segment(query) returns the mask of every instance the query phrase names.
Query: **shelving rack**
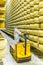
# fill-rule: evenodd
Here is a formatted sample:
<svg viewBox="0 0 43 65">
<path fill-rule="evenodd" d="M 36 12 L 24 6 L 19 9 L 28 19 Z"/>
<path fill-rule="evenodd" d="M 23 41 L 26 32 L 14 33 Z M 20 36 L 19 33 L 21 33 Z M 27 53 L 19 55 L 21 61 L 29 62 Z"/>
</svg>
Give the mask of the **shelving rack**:
<svg viewBox="0 0 43 65">
<path fill-rule="evenodd" d="M 36 48 L 42 52 L 43 52 L 43 0 L 11 0 L 8 5 L 8 3 L 7 2 L 8 7 L 7 5 L 6 12 L 6 31 L 4 32 L 6 32 L 12 36 L 14 36 L 14 26 L 18 26 L 17 27 L 21 32 L 28 31 L 29 35 L 29 39 L 28 40 L 31 45 L 32 46 Z M 39 47 L 38 44 L 38 40 L 39 42 Z M 21 39 L 23 39 L 22 36 Z M 40 31 L 39 29 L 40 26 Z M 41 13 L 40 14 L 40 12 L 41 12 Z"/>
<path fill-rule="evenodd" d="M 5 7 L 5 2 L 7 1 L 3 0 L 0 0 L 0 29 L 4 29 L 5 27 L 5 10 L 6 12 Z"/>
<path fill-rule="evenodd" d="M 0 60 L 0 64 L 3 65 L 2 57 L 3 58 L 4 58 L 6 54 L 6 45 L 7 41 L 1 33 L 1 30 L 4 30 L 5 28 L 5 13 L 6 9 L 5 11 L 5 5 L 6 1 L 4 0 L 0 0 Z"/>
</svg>

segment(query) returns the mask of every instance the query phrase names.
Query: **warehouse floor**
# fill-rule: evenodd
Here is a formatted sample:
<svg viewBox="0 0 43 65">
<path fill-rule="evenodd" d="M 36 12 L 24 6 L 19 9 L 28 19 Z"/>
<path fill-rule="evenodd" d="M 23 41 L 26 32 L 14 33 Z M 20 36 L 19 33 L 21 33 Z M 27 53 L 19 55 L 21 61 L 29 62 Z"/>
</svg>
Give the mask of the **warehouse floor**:
<svg viewBox="0 0 43 65">
<path fill-rule="evenodd" d="M 36 56 L 32 50 L 32 54 L 31 61 L 23 63 L 16 63 L 9 51 L 9 45 L 15 42 L 14 41 L 14 40 L 7 35 L 5 33 L 1 32 L 5 37 L 6 38 L 8 42 L 6 43 L 8 43 L 7 46 L 7 51 L 6 56 L 3 60 L 4 65 L 43 65 L 43 60 L 41 60 L 38 56 L 37 54 Z M 37 52 L 36 51 L 36 53 L 37 53 Z"/>
</svg>

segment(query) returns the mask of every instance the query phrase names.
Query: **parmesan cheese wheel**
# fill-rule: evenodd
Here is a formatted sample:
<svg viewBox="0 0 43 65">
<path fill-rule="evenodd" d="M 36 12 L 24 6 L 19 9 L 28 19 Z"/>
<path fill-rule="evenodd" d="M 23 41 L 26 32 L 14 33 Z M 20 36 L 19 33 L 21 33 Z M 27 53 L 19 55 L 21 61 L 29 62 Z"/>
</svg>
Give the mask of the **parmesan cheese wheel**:
<svg viewBox="0 0 43 65">
<path fill-rule="evenodd" d="M 34 1 L 32 1 L 31 3 L 30 1 L 30 6 L 33 7 L 34 5 Z"/>
<path fill-rule="evenodd" d="M 34 22 L 37 23 L 39 23 L 39 17 L 35 17 L 37 18 L 34 18 Z"/>
<path fill-rule="evenodd" d="M 34 7 L 31 7 L 30 9 L 30 13 L 31 11 L 33 13 L 34 11 Z"/>
<path fill-rule="evenodd" d="M 2 49 L 4 50 L 0 50 L 0 59 L 4 58 L 6 55 L 6 49 Z"/>
<path fill-rule="evenodd" d="M 27 4 L 27 2 L 23 2 L 24 6 L 28 5 Z"/>
<path fill-rule="evenodd" d="M 39 4 L 39 0 L 34 0 L 34 4 L 37 5 L 35 4 Z"/>
<path fill-rule="evenodd" d="M 31 1 L 32 0 L 27 0 L 25 1 L 29 3 Z"/>
<path fill-rule="evenodd" d="M 26 5 L 27 9 L 30 9 L 30 5 L 28 5 L 30 4 Z"/>
<path fill-rule="evenodd" d="M 38 37 L 37 36 L 29 35 L 29 39 L 33 41 L 38 42 Z"/>
<path fill-rule="evenodd" d="M 43 1 L 39 3 L 39 8 L 43 8 Z"/>
<path fill-rule="evenodd" d="M 21 1 L 22 2 L 24 2 L 24 0 Z M 19 2 L 20 2 L 20 0 L 18 0 Z"/>
<path fill-rule="evenodd" d="M 34 14 L 32 13 L 30 13 L 30 17 L 33 18 L 34 18 Z"/>
<path fill-rule="evenodd" d="M 41 25 L 41 29 L 43 29 L 43 22 Z"/>
<path fill-rule="evenodd" d="M 33 47 L 37 48 L 38 45 L 39 44 L 34 42 L 33 45 Z"/>
<path fill-rule="evenodd" d="M 16 27 L 23 29 L 24 27 L 24 29 L 29 28 L 29 25 L 21 25 Z"/>
<path fill-rule="evenodd" d="M 42 53 L 43 51 L 43 45 L 39 44 L 39 49 Z"/>
<path fill-rule="evenodd" d="M 5 38 L 4 40 L 0 40 L 0 49 L 2 49 L 6 48 L 7 40 Z"/>
<path fill-rule="evenodd" d="M 43 22 L 43 16 L 40 16 L 39 18 L 39 22 Z"/>
<path fill-rule="evenodd" d="M 34 17 L 38 17 L 39 16 L 39 12 L 37 11 L 34 12 Z"/>
<path fill-rule="evenodd" d="M 39 24 L 30 24 L 30 29 L 39 29 Z"/>
<path fill-rule="evenodd" d="M 39 32 L 39 36 L 43 36 L 43 31 L 40 30 Z"/>
<path fill-rule="evenodd" d="M 32 46 L 36 48 L 37 48 L 38 43 L 31 41 L 29 41 L 31 45 Z"/>
<path fill-rule="evenodd" d="M 42 45 L 43 43 L 43 38 L 39 38 L 39 41 Z"/>
<path fill-rule="evenodd" d="M 30 14 L 30 9 L 27 9 L 27 14 Z"/>
<path fill-rule="evenodd" d="M 25 16 L 25 19 L 30 19 L 30 14 L 29 14 Z"/>
<path fill-rule="evenodd" d="M 39 9 L 39 5 L 34 5 L 34 11 L 38 11 Z"/>
<path fill-rule="evenodd" d="M 37 30 L 29 30 L 29 34 L 35 35 L 38 36 L 39 35 L 39 31 Z"/>
<path fill-rule="evenodd" d="M 43 8 L 39 10 L 39 15 L 43 15 Z"/>
<path fill-rule="evenodd" d="M 31 23 L 34 23 L 34 19 L 29 19 L 30 24 Z"/>
</svg>

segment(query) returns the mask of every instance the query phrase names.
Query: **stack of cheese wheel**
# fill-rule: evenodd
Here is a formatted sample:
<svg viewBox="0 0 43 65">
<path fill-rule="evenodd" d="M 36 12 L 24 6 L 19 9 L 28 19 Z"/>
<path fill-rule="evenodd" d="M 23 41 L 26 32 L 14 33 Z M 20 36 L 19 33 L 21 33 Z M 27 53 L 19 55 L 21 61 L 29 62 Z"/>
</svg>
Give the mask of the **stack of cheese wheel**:
<svg viewBox="0 0 43 65">
<path fill-rule="evenodd" d="M 0 27 L 1 29 L 5 28 L 5 2 L 7 1 L 3 0 L 0 0 Z"/>
<path fill-rule="evenodd" d="M 43 0 L 40 0 L 39 5 L 39 15 L 41 16 L 39 16 L 40 28 L 39 34 L 40 38 L 39 36 L 39 41 L 40 45 L 39 43 L 39 48 L 43 53 Z"/>
<path fill-rule="evenodd" d="M 7 12 L 6 12 L 6 19 L 7 21 L 6 21 L 6 32 L 12 36 L 14 36 L 13 34 L 14 34 L 14 27 L 16 24 L 17 28 L 23 33 L 26 31 L 28 32 L 28 35 L 29 35 L 28 41 L 29 40 L 29 43 L 31 43 L 32 46 L 40 50 L 40 51 L 43 51 L 43 0 L 27 0 L 25 1 L 25 0 L 21 0 L 21 1 L 19 0 L 17 1 L 17 0 L 14 1 L 14 0 L 12 0 L 12 2 L 10 1 L 11 4 L 9 4 L 9 6 L 8 6 L 9 8 L 6 9 L 7 10 Z M 38 41 L 40 43 L 38 47 Z M 20 37 L 23 40 L 23 37 Z M 14 6 L 14 5 L 16 5 Z M 8 12 L 9 11 L 9 13 Z M 10 12 L 10 11 L 12 11 Z M 39 30 L 39 29 L 41 29 Z M 10 14 L 10 15 L 9 14 Z"/>
<path fill-rule="evenodd" d="M 5 2 L 7 1 L 3 0 L 0 0 L 0 28 L 3 29 L 5 25 Z M 0 59 L 4 58 L 6 54 L 6 47 L 7 41 L 1 33 L 0 34 Z"/>
</svg>

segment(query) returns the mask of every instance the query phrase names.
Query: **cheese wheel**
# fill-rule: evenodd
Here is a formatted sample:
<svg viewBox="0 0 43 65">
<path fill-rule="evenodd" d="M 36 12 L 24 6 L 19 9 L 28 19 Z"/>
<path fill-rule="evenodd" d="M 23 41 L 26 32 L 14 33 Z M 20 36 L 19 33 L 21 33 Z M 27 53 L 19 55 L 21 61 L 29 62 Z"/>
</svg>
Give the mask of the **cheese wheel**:
<svg viewBox="0 0 43 65">
<path fill-rule="evenodd" d="M 41 29 L 43 29 L 43 22 L 41 25 Z"/>
<path fill-rule="evenodd" d="M 24 15 L 24 19 L 30 19 L 30 14 L 29 14 L 25 16 Z"/>
<path fill-rule="evenodd" d="M 30 17 L 33 18 L 34 18 L 34 14 L 32 13 L 30 13 Z"/>
<path fill-rule="evenodd" d="M 39 15 L 42 15 L 43 17 L 43 8 L 39 10 Z"/>
<path fill-rule="evenodd" d="M 31 1 L 32 0 L 27 0 L 25 1 L 29 3 Z"/>
<path fill-rule="evenodd" d="M 27 14 L 30 14 L 30 9 L 27 9 Z"/>
<path fill-rule="evenodd" d="M 39 17 L 35 17 L 37 18 L 34 18 L 34 22 L 37 23 L 39 23 Z"/>
<path fill-rule="evenodd" d="M 31 7 L 30 10 L 31 13 L 35 12 L 34 11 L 34 7 Z"/>
<path fill-rule="evenodd" d="M 23 5 L 26 6 L 27 4 L 27 2 L 23 2 Z"/>
<path fill-rule="evenodd" d="M 34 5 L 34 1 L 32 1 L 31 3 L 30 1 L 30 6 L 33 7 Z"/>
<path fill-rule="evenodd" d="M 29 28 L 29 25 L 21 25 L 16 27 L 19 28 L 23 29 L 24 27 L 24 29 Z"/>
<path fill-rule="evenodd" d="M 30 5 L 28 5 L 30 4 L 26 5 L 27 9 L 30 9 Z"/>
<path fill-rule="evenodd" d="M 37 5 L 35 4 L 39 4 L 39 0 L 34 0 L 34 4 Z"/>
<path fill-rule="evenodd" d="M 39 49 L 42 53 L 43 51 L 43 45 L 39 44 Z"/>
<path fill-rule="evenodd" d="M 34 19 L 29 19 L 30 24 L 31 23 L 34 23 Z"/>
<path fill-rule="evenodd" d="M 39 31 L 37 30 L 29 30 L 29 34 L 38 36 L 39 35 Z"/>
<path fill-rule="evenodd" d="M 43 36 L 43 31 L 40 30 L 39 32 L 39 36 Z"/>
<path fill-rule="evenodd" d="M 33 41 L 28 40 L 28 41 L 30 44 L 31 46 L 32 42 Z"/>
<path fill-rule="evenodd" d="M 40 16 L 39 18 L 39 22 L 43 22 L 43 16 Z"/>
<path fill-rule="evenodd" d="M 21 1 L 22 2 L 24 2 L 24 0 Z M 20 0 L 18 0 L 19 2 L 20 2 Z"/>
<path fill-rule="evenodd" d="M 43 1 L 39 3 L 39 8 L 43 8 Z"/>
<path fill-rule="evenodd" d="M 39 24 L 30 24 L 30 29 L 39 29 Z"/>
<path fill-rule="evenodd" d="M 43 38 L 39 38 L 39 41 L 42 45 L 43 43 Z"/>
<path fill-rule="evenodd" d="M 0 59 L 4 58 L 6 55 L 6 49 L 2 49 L 4 50 L 0 50 Z"/>
<path fill-rule="evenodd" d="M 31 41 L 29 41 L 31 45 L 32 46 L 36 48 L 37 48 L 38 44 L 38 43 Z"/>
<path fill-rule="evenodd" d="M 38 45 L 39 44 L 34 42 L 33 45 L 33 47 L 37 48 Z"/>
<path fill-rule="evenodd" d="M 34 11 L 38 11 L 39 9 L 39 5 L 34 5 Z"/>
<path fill-rule="evenodd" d="M 4 40 L 0 40 L 0 49 L 2 49 L 6 48 L 7 40 L 5 38 Z"/>
<path fill-rule="evenodd" d="M 38 42 L 38 37 L 37 36 L 29 35 L 29 39 L 33 41 Z"/>
<path fill-rule="evenodd" d="M 39 12 L 37 11 L 34 12 L 34 17 L 38 17 L 39 16 Z"/>
</svg>

